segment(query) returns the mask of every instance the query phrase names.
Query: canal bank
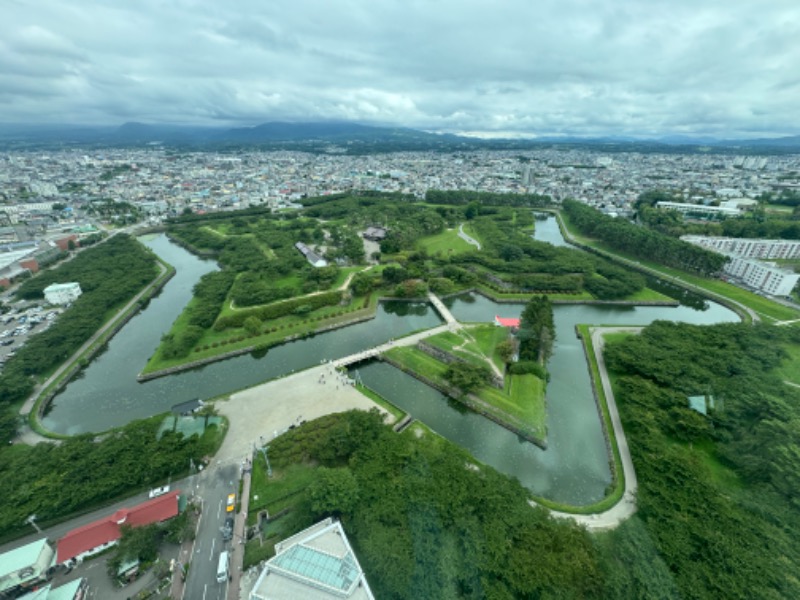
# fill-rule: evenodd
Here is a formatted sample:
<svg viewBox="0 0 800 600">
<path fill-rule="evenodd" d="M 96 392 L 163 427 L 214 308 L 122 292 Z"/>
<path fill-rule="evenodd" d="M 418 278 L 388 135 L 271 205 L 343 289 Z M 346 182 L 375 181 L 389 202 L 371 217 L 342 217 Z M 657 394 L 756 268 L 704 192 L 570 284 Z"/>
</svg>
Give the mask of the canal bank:
<svg viewBox="0 0 800 600">
<path fill-rule="evenodd" d="M 154 281 L 137 294 L 111 319 L 94 334 L 58 369 L 42 385 L 21 407 L 20 414 L 29 416 L 29 424 L 33 430 L 43 434 L 51 434 L 41 426 L 41 420 L 53 398 L 84 368 L 127 323 L 146 307 L 152 298 L 156 296 L 176 273 L 175 268 L 158 258 L 159 273 Z"/>
<path fill-rule="evenodd" d="M 215 268 L 215 264 L 200 260 L 167 240 L 163 235 L 146 241 L 155 252 L 176 266 L 177 274 L 147 308 L 121 330 L 98 357 L 54 399 L 53 408 L 44 418 L 46 427 L 65 434 L 106 430 L 162 411 L 186 399 L 218 397 L 332 360 L 380 345 L 386 341 L 440 325 L 442 321 L 428 303 L 382 302 L 373 320 L 271 348 L 266 354 L 245 354 L 143 383 L 136 383 L 137 374 L 191 296 L 192 287 L 203 273 Z M 553 356 L 548 367 L 552 377 L 548 389 L 548 449 L 544 451 L 502 427 L 452 404 L 441 394 L 386 364 L 358 365 L 356 370 L 370 388 L 444 437 L 466 449 L 479 460 L 517 479 L 535 494 L 572 505 L 589 505 L 602 499 L 611 480 L 605 444 L 580 343 L 573 334 L 575 323 L 644 325 L 658 318 L 703 323 L 737 320 L 734 314 L 718 305 L 701 301 L 696 307 L 564 305 L 554 307 L 557 335 Z M 459 321 L 491 322 L 495 315 L 518 317 L 525 304 L 499 304 L 473 293 L 443 301 Z M 252 398 L 251 403 L 269 402 L 269 398 Z"/>
</svg>

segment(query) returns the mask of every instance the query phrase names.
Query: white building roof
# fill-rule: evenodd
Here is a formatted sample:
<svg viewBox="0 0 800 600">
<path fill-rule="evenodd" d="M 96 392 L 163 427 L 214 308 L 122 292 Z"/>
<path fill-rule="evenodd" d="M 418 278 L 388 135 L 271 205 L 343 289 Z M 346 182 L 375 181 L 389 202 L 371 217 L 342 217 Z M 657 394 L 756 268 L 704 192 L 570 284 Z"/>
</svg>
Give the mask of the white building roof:
<svg viewBox="0 0 800 600">
<path fill-rule="evenodd" d="M 362 570 L 339 522 L 329 518 L 275 545 L 276 555 L 267 564 L 257 581 L 250 596 L 250 600 L 325 600 L 332 599 L 375 600 Z"/>
</svg>

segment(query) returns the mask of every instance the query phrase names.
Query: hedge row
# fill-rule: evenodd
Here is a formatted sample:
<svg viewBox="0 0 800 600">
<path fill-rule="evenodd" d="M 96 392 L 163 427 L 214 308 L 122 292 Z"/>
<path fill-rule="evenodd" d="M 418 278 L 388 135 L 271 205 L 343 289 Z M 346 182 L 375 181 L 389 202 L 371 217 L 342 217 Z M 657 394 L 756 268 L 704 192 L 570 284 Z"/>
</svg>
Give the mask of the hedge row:
<svg viewBox="0 0 800 600">
<path fill-rule="evenodd" d="M 342 300 L 342 292 L 336 291 L 310 296 L 273 304 L 241 310 L 231 315 L 220 317 L 214 325 L 214 329 L 218 331 L 235 327 L 242 327 L 245 320 L 253 315 L 263 321 L 277 318 L 291 314 L 301 307 L 309 307 L 309 310 L 315 310 L 322 307 L 339 304 Z"/>
</svg>

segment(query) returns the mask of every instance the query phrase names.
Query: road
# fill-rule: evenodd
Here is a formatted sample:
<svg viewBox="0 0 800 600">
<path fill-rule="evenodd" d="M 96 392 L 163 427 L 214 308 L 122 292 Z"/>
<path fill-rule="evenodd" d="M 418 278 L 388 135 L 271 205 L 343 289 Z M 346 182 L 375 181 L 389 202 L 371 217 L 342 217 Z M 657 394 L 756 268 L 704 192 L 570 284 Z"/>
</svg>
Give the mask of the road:
<svg viewBox="0 0 800 600">
<path fill-rule="evenodd" d="M 235 514 L 226 512 L 226 501 L 228 493 L 238 493 L 238 484 L 240 476 L 240 469 L 238 464 L 231 462 L 220 464 L 215 461 L 210 467 L 195 477 L 194 494 L 202 499 L 202 512 L 198 523 L 196 537 L 191 557 L 181 556 L 180 560 L 183 564 L 189 559 L 187 579 L 184 588 L 183 598 L 194 600 L 225 600 L 228 592 L 228 582 L 217 583 L 217 570 L 220 553 L 225 550 L 231 551 L 231 563 L 241 563 L 241 558 L 234 555 L 244 552 L 237 536 L 229 541 L 224 541 L 221 532 L 226 516 Z"/>
<path fill-rule="evenodd" d="M 110 515 L 121 508 L 135 506 L 149 499 L 147 491 L 113 503 L 112 504 L 45 529 L 42 533 L 38 533 L 31 526 L 31 534 L 0 546 L 0 554 L 40 539 L 45 536 L 52 541 L 58 540 L 71 530 Z M 186 486 L 190 484 L 190 478 L 170 482 L 171 490 L 187 490 Z"/>
</svg>

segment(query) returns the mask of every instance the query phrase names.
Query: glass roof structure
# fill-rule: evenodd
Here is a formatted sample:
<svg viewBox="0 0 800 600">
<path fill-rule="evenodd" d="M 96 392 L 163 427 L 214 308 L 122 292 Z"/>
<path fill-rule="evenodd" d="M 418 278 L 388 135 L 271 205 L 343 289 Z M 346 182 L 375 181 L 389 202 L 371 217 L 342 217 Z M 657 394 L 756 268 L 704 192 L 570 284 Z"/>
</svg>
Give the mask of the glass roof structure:
<svg viewBox="0 0 800 600">
<path fill-rule="evenodd" d="M 306 546 L 296 545 L 276 557 L 271 564 L 272 568 L 285 570 L 288 574 L 292 574 L 302 577 L 312 583 L 332 588 L 342 592 L 348 592 L 360 576 L 360 572 L 350 553 L 340 558 Z"/>
</svg>

